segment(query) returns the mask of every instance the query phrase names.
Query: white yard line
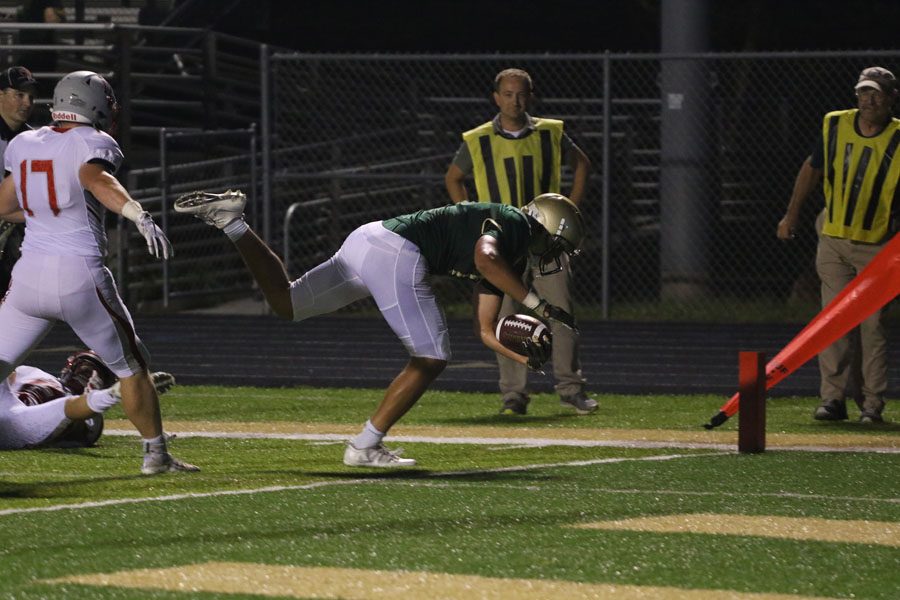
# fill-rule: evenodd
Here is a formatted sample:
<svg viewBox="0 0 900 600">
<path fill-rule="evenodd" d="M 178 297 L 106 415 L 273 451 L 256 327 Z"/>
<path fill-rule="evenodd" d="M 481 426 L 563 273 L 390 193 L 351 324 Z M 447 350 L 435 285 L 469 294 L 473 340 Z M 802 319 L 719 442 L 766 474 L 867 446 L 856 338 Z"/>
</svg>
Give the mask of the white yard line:
<svg viewBox="0 0 900 600">
<path fill-rule="evenodd" d="M 559 446 L 592 448 L 597 447 L 644 449 L 660 449 L 667 448 L 736 451 L 736 444 L 672 441 L 631 440 L 627 439 L 613 440 L 590 440 L 578 439 L 453 436 L 446 437 L 436 436 L 400 435 L 387 438 L 387 443 L 420 443 L 465 444 L 507 447 L 511 446 L 524 447 L 536 447 Z M 249 432 L 202 431 L 179 431 L 177 435 L 180 439 L 192 437 L 232 439 L 270 439 L 333 442 L 345 442 L 351 437 L 345 434 L 312 433 Z M 767 451 L 872 453 L 900 454 L 900 448 L 853 446 L 803 445 L 770 447 Z M 138 434 L 135 430 L 118 429 L 103 430 L 105 435 L 134 437 Z"/>
<path fill-rule="evenodd" d="M 447 436 L 392 435 L 385 439 L 388 444 L 397 443 L 433 443 L 457 445 L 463 444 L 478 445 L 492 445 L 502 447 L 516 446 L 522 448 L 533 447 L 561 446 L 590 448 L 599 447 L 650 449 L 672 448 L 693 449 L 734 450 L 735 444 L 645 441 L 637 440 L 589 440 L 577 439 L 490 437 L 464 436 Z M 183 438 L 262 439 L 345 442 L 351 437 L 345 434 L 319 433 L 245 432 L 205 431 L 183 431 L 179 430 L 176 437 Z M 104 431 L 104 435 L 135 437 L 139 434 L 134 430 L 112 429 Z"/>
<path fill-rule="evenodd" d="M 604 447 L 638 449 L 700 449 L 713 451 L 699 454 L 674 454 L 639 457 L 617 457 L 543 464 L 535 464 L 479 470 L 449 471 L 429 473 L 425 477 L 439 477 L 524 471 L 597 465 L 636 461 L 662 461 L 685 458 L 718 456 L 736 453 L 734 444 L 632 440 L 591 440 L 536 438 L 406 436 L 390 436 L 389 443 L 469 444 L 502 447 L 535 448 L 551 446 L 585 447 Z M 298 490 L 309 490 L 339 485 L 383 483 L 388 481 L 367 478 L 319 482 L 293 486 L 274 486 L 244 490 L 225 490 L 202 493 L 190 493 L 140 498 L 129 498 L 92 502 L 0 510 L 0 516 L 155 502 L 175 501 L 198 498 L 245 495 Z M 347 434 L 308 433 L 182 431 L 177 436 L 184 439 L 189 437 L 231 439 L 274 439 L 307 441 L 321 443 L 344 443 L 348 438 Z M 886 448 L 815 446 L 781 446 L 771 451 L 844 452 L 900 453 L 900 449 Z M 612 493 L 651 493 L 681 495 L 755 495 L 746 493 L 677 491 L 673 490 L 600 490 Z M 779 493 L 775 494 L 755 494 L 760 496 L 854 500 L 898 503 L 897 499 L 843 498 L 798 494 Z M 136 437 L 135 430 L 112 429 L 104 432 L 106 435 Z M 425 481 L 394 480 L 398 483 L 423 485 Z"/>
<path fill-rule="evenodd" d="M 102 501 L 0 510 L 0 516 L 82 509 L 154 502 L 163 502 L 215 497 L 248 495 L 287 491 L 310 490 L 334 486 L 381 483 L 409 483 L 409 480 L 387 480 L 367 478 L 317 482 L 293 486 L 272 486 L 243 490 L 223 490 L 211 492 L 177 494 L 149 497 L 114 499 Z M 638 461 L 660 461 L 695 457 L 710 456 L 710 454 L 692 454 L 690 455 L 667 455 L 643 457 L 613 458 L 556 463 L 527 465 L 489 469 L 458 471 L 448 471 L 425 474 L 425 477 L 437 477 L 508 472 L 583 466 Z"/>
</svg>

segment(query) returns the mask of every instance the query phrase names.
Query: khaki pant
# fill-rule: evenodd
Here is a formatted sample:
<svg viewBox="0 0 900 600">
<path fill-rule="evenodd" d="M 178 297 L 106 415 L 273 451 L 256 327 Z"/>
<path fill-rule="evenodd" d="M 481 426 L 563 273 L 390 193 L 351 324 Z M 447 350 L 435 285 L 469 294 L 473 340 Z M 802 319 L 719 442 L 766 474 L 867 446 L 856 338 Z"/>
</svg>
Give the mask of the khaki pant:
<svg viewBox="0 0 900 600">
<path fill-rule="evenodd" d="M 819 354 L 819 363 L 821 379 L 820 394 L 823 401 L 842 400 L 848 395 L 857 398 L 861 396 L 867 409 L 880 413 L 884 405 L 884 393 L 887 387 L 887 339 L 881 320 L 884 308 L 872 315 L 846 336 L 840 339 Z M 817 220 L 816 225 L 819 236 L 816 260 L 816 266 L 821 282 L 821 298 L 823 308 L 834 299 L 849 282 L 857 276 L 882 249 L 883 244 L 866 244 L 820 234 L 824 217 L 824 211 Z"/>
<path fill-rule="evenodd" d="M 583 391 L 585 380 L 582 375 L 579 357 L 579 335 L 566 327 L 555 322 L 551 322 L 551 329 L 553 337 L 552 357 L 553 373 L 556 381 L 555 390 L 562 396 L 575 394 Z M 571 278 L 568 258 L 563 254 L 563 269 L 558 273 L 541 277 L 536 267 L 526 273 L 526 286 L 530 282 L 532 287 L 540 297 L 572 314 L 572 306 L 570 290 Z M 528 371 L 527 367 L 498 354 L 497 357 L 500 374 L 499 387 L 504 399 L 517 396 L 527 396 L 527 383 Z M 519 312 L 525 312 L 518 303 L 505 296 L 501 307 L 500 318 Z"/>
</svg>

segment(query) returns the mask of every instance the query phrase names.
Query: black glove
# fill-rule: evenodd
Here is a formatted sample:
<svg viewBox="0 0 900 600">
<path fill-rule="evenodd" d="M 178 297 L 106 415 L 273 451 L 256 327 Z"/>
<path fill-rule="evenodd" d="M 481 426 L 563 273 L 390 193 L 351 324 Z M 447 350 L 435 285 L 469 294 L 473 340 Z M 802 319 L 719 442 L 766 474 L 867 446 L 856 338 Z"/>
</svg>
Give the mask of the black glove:
<svg viewBox="0 0 900 600">
<path fill-rule="evenodd" d="M 527 366 L 531 369 L 537 371 L 541 371 L 541 367 L 549 360 L 552 350 L 551 346 L 542 342 L 534 342 L 531 338 L 522 342 L 527 356 Z"/>
<path fill-rule="evenodd" d="M 578 331 L 575 321 L 574 316 L 559 307 L 550 304 L 545 300 L 541 300 L 540 304 L 533 310 L 536 314 L 544 318 L 556 321 L 576 332 Z"/>
</svg>

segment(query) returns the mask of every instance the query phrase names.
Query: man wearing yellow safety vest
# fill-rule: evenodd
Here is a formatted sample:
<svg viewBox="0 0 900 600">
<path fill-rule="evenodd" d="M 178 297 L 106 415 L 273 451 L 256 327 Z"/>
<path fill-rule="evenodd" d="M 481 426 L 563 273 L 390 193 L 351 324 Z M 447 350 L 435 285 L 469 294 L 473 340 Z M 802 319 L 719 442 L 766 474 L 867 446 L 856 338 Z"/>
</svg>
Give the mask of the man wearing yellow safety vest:
<svg viewBox="0 0 900 600">
<path fill-rule="evenodd" d="M 560 193 L 561 171 L 563 163 L 573 168 L 573 181 L 569 197 L 576 206 L 584 196 L 591 162 L 565 132 L 563 121 L 533 117 L 526 112 L 533 97 L 533 84 L 530 75 L 522 69 L 505 69 L 495 76 L 493 98 L 500 111 L 492 120 L 462 134 L 463 140 L 445 176 L 447 190 L 454 204 L 469 200 L 464 180 L 471 172 L 476 188 L 478 201 L 500 203 L 522 207 L 542 193 Z M 556 389 L 564 406 L 575 408 L 577 414 L 588 414 L 596 410 L 597 402 L 585 393 L 578 352 L 578 332 L 551 322 L 553 337 L 552 358 Z M 527 389 L 527 369 L 518 363 L 498 354 L 502 400 L 501 414 L 525 415 L 530 398 Z M 571 274 L 567 257 L 563 257 L 555 272 L 542 272 L 535 264 L 526 271 L 526 280 L 543 298 L 571 313 L 572 307 L 570 290 Z M 521 311 L 508 295 L 504 299 L 500 317 Z"/>
<path fill-rule="evenodd" d="M 857 108 L 831 112 L 825 115 L 819 143 L 800 168 L 785 216 L 778 224 L 777 237 L 783 240 L 791 239 L 803 203 L 819 182 L 823 181 L 825 207 L 815 223 L 819 237 L 816 264 L 821 283 L 822 306 L 827 305 L 872 259 L 897 230 L 898 192 L 900 129 L 900 120 L 891 116 L 898 94 L 897 80 L 891 72 L 881 67 L 869 67 L 862 71 L 856 84 Z M 860 422 L 883 422 L 884 394 L 887 387 L 887 339 L 881 320 L 882 309 L 862 323 L 857 329 L 819 354 L 821 403 L 813 413 L 816 420 L 838 421 L 848 419 L 845 395 L 853 395 L 860 407 Z"/>
</svg>

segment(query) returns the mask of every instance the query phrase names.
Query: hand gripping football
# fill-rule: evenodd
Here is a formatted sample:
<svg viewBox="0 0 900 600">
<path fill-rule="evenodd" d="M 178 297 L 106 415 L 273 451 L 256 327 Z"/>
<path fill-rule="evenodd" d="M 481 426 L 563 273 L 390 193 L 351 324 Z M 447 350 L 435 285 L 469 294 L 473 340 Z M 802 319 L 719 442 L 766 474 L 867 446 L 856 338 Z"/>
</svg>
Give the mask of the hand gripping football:
<svg viewBox="0 0 900 600">
<path fill-rule="evenodd" d="M 513 314 L 500 319 L 497 325 L 495 333 L 501 344 L 514 352 L 523 356 L 528 356 L 529 354 L 526 348 L 526 341 L 530 341 L 547 349 L 547 355 L 552 345 L 552 335 L 549 327 L 537 318 L 522 314 Z"/>
</svg>

